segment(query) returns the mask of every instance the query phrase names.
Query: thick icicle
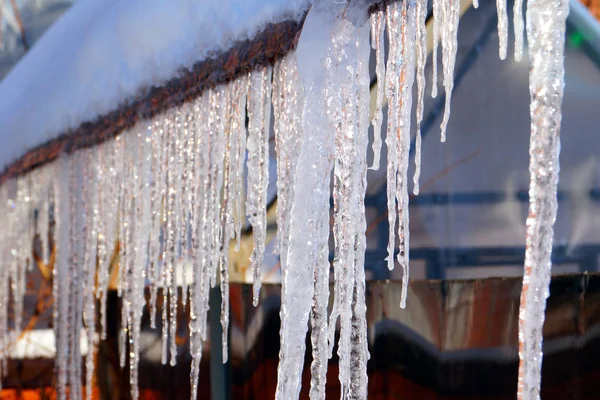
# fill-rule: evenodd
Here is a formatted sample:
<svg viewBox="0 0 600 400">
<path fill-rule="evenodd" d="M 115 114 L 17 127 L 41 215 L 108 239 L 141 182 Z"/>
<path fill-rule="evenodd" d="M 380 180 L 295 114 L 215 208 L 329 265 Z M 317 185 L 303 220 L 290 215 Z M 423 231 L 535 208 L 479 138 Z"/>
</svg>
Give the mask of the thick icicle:
<svg viewBox="0 0 600 400">
<path fill-rule="evenodd" d="M 399 107 L 398 103 L 399 99 L 399 89 L 397 80 L 400 74 L 400 67 L 399 60 L 401 60 L 400 47 L 398 42 L 399 36 L 399 28 L 400 16 L 398 3 L 395 2 L 387 5 L 387 28 L 388 34 L 389 52 L 386 71 L 386 93 L 388 101 L 387 130 L 386 142 L 387 148 L 387 169 L 386 173 L 387 183 L 386 191 L 387 195 L 388 221 L 389 226 L 388 235 L 388 252 L 387 261 L 389 270 L 394 269 L 395 235 L 396 235 L 395 226 L 397 220 L 395 199 L 396 191 L 397 157 L 397 126 Z"/>
<path fill-rule="evenodd" d="M 416 68 L 417 90 L 416 123 L 417 123 L 415 145 L 415 170 L 413 180 L 413 194 L 419 195 L 419 183 L 421 167 L 421 145 L 422 141 L 421 132 L 421 123 L 423 118 L 424 106 L 425 84 L 425 68 L 427 57 L 427 32 L 426 28 L 427 6 L 427 0 L 416 0 L 416 37 L 415 42 L 416 46 Z"/>
<path fill-rule="evenodd" d="M 523 0 L 514 0 L 513 13 L 513 24 L 515 40 L 514 55 L 515 62 L 521 61 L 523 52 L 523 32 L 524 28 L 523 15 Z"/>
<path fill-rule="evenodd" d="M 374 136 L 372 147 L 373 155 L 373 164 L 371 169 L 378 170 L 380 165 L 380 159 L 382 143 L 381 137 L 382 131 L 382 123 L 383 115 L 382 111 L 385 86 L 384 44 L 385 32 L 385 11 L 381 8 L 379 8 L 371 14 L 371 41 L 373 49 L 375 49 L 376 59 L 377 92 L 375 113 L 372 121 Z"/>
<path fill-rule="evenodd" d="M 449 0 L 447 1 L 442 1 L 442 22 L 441 31 L 443 78 L 443 83 L 445 91 L 445 102 L 443 119 L 441 123 L 441 141 L 445 143 L 446 137 L 446 130 L 450 115 L 450 109 L 451 99 L 454 83 L 454 69 L 456 60 L 457 48 L 457 37 L 460 14 L 460 0 Z"/>
<path fill-rule="evenodd" d="M 530 111 L 531 115 L 529 213 L 527 224 L 525 267 L 519 314 L 519 350 L 518 399 L 533 400 L 540 398 L 541 369 L 542 365 L 542 335 L 546 302 L 548 296 L 551 273 L 551 256 L 553 244 L 553 226 L 556 218 L 557 206 L 557 190 L 559 167 L 561 108 L 564 84 L 564 45 L 566 20 L 569 10 L 569 2 L 565 0 L 529 0 L 527 10 L 527 31 L 530 59 L 530 94 L 531 98 Z"/>
<path fill-rule="evenodd" d="M 496 0 L 497 12 L 498 26 L 499 48 L 499 56 L 501 60 L 506 59 L 507 53 L 508 31 L 508 21 L 506 0 Z"/>
<path fill-rule="evenodd" d="M 264 67 L 260 70 L 252 73 L 250 77 L 250 95 L 248 101 L 248 114 L 249 118 L 247 147 L 248 151 L 248 184 L 247 213 L 253 229 L 254 248 L 251 257 L 251 264 L 253 275 L 253 304 L 257 306 L 261 284 L 260 271 L 264 255 L 267 225 L 266 221 L 269 151 L 269 142 L 271 99 L 271 81 L 272 71 L 271 67 Z"/>
<path fill-rule="evenodd" d="M 402 291 L 400 307 L 405 309 L 409 271 L 409 207 L 408 184 L 408 169 L 410 149 L 410 141 L 412 98 L 412 93 L 415 71 L 415 53 L 412 45 L 415 41 L 416 8 L 414 2 L 402 2 L 402 21 L 400 25 L 401 31 L 399 41 L 403 61 L 400 74 L 399 89 L 400 96 L 399 103 L 399 119 L 397 125 L 398 132 L 397 136 L 398 166 L 396 189 L 396 199 L 398 207 L 398 235 L 399 239 L 397 260 L 403 271 L 402 280 Z"/>
<path fill-rule="evenodd" d="M 291 210 L 289 243 L 286 268 L 282 270 L 281 346 L 276 398 L 288 400 L 299 398 L 307 325 L 312 306 L 320 312 L 312 317 L 324 318 L 323 307 L 327 305 L 328 287 L 320 281 L 315 282 L 315 277 L 328 276 L 329 262 L 323 255 L 328 253 L 330 176 L 332 168 L 333 144 L 333 130 L 327 114 L 337 108 L 329 102 L 339 95 L 334 84 L 339 65 L 335 60 L 335 34 L 345 23 L 337 19 L 346 7 L 330 1 L 322 1 L 314 3 L 306 18 L 297 49 L 298 73 L 304 85 L 305 94 L 302 125 L 303 135 L 298 158 L 298 168 L 294 176 L 294 192 Z M 318 355 L 311 369 L 314 373 L 311 385 L 311 399 L 324 399 L 325 369 L 323 355 L 327 348 L 325 323 L 320 323 L 316 326 L 319 331 L 312 335 L 313 349 Z M 315 283 L 320 291 L 313 300 Z"/>
</svg>

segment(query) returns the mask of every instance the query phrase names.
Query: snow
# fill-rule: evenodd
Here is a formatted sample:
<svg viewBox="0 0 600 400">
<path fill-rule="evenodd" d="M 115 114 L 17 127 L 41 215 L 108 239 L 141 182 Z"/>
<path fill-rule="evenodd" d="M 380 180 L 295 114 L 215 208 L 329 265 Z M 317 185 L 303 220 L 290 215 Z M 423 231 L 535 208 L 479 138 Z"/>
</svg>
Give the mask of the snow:
<svg viewBox="0 0 600 400">
<path fill-rule="evenodd" d="M 0 84 L 0 123 L 2 137 L 10 138 L 11 145 L 0 148 L 0 166 L 4 167 L 28 150 L 53 138 L 71 128 L 113 110 L 120 104 L 133 97 L 146 87 L 161 83 L 175 75 L 179 69 L 205 59 L 213 52 L 229 48 L 234 41 L 249 38 L 262 29 L 267 23 L 299 18 L 307 8 L 309 0 L 226 0 L 215 2 L 208 0 L 137 0 L 133 1 L 105 0 L 80 0 L 75 3 L 40 39 Z"/>
</svg>

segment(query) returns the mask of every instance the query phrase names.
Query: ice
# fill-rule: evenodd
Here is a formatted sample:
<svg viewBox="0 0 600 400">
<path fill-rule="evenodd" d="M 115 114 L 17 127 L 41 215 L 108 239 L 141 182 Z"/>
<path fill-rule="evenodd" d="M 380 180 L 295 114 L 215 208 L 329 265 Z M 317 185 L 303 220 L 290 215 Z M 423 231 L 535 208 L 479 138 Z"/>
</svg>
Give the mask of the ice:
<svg viewBox="0 0 600 400">
<path fill-rule="evenodd" d="M 553 242 L 553 226 L 556 218 L 557 206 L 557 190 L 559 167 L 561 108 L 564 85 L 564 66 L 563 61 L 566 18 L 569 12 L 569 2 L 565 0 L 541 0 L 528 2 L 527 11 L 527 33 L 530 61 L 530 111 L 531 115 L 529 213 L 527 220 L 525 267 L 519 314 L 519 349 L 518 398 L 530 400 L 540 399 L 541 368 L 542 364 L 542 338 L 546 300 L 549 295 L 549 286 L 551 274 L 551 257 Z"/>
<path fill-rule="evenodd" d="M 242 228 L 245 218 L 245 214 L 243 210 L 244 188 L 244 168 L 246 157 L 247 138 L 246 115 L 246 103 L 248 95 L 248 90 L 249 86 L 247 76 L 240 78 L 240 86 L 239 110 L 236 114 L 236 118 L 238 119 L 237 126 L 239 126 L 240 132 L 238 136 L 236 145 L 237 151 L 235 163 L 237 166 L 234 179 L 235 195 L 235 231 L 236 245 L 235 250 L 239 252 L 242 232 Z"/>
<path fill-rule="evenodd" d="M 416 112 L 416 119 L 417 125 L 416 129 L 415 150 L 415 170 L 413 180 L 413 193 L 418 196 L 420 188 L 419 182 L 421 167 L 421 145 L 422 141 L 421 132 L 421 123 L 423 118 L 425 87 L 425 68 L 427 57 L 427 32 L 426 28 L 427 6 L 427 0 L 416 0 L 416 36 L 415 40 L 416 58 L 417 99 Z"/>
<path fill-rule="evenodd" d="M 267 225 L 266 218 L 268 175 L 270 118 L 271 106 L 271 91 L 272 69 L 268 67 L 264 67 L 250 75 L 250 85 L 248 103 L 248 118 L 249 116 L 247 145 L 248 155 L 248 194 L 246 206 L 247 214 L 253 230 L 254 247 L 251 257 L 251 266 L 253 274 L 253 304 L 257 306 L 261 283 L 260 270 L 264 256 Z"/>
<path fill-rule="evenodd" d="M 473 6 L 476 10 L 479 6 L 479 0 L 473 0 Z"/>
<path fill-rule="evenodd" d="M 86 180 L 84 170 L 90 165 L 85 153 L 81 151 L 71 155 L 70 169 L 68 177 L 69 185 L 69 216 L 70 220 L 68 274 L 70 289 L 68 325 L 68 341 L 69 351 L 68 368 L 69 374 L 68 378 L 70 397 L 77 399 L 81 398 L 82 391 L 81 386 L 81 336 L 83 305 L 83 282 L 82 265 L 84 261 L 85 247 L 88 230 L 87 217 L 85 211 L 85 198 L 89 191 L 90 182 Z"/>
<path fill-rule="evenodd" d="M 70 223 L 69 212 L 70 190 L 69 184 L 70 162 L 70 156 L 64 155 L 57 160 L 54 175 L 55 213 L 55 244 L 56 252 L 53 273 L 53 298 L 57 300 L 54 302 L 53 323 L 57 344 L 56 370 L 57 378 L 56 390 L 58 399 L 62 400 L 66 399 L 66 392 L 68 365 L 69 360 L 68 323 L 70 292 L 69 263 L 70 250 L 69 245 Z"/>
<path fill-rule="evenodd" d="M 96 268 L 96 256 L 98 249 L 98 225 L 100 217 L 98 210 L 98 185 L 94 184 L 98 181 L 98 152 L 91 150 L 84 150 L 84 165 L 83 182 L 95 182 L 92 184 L 84 184 L 84 210 L 87 223 L 85 231 L 85 249 L 82 266 L 83 300 L 83 320 L 86 331 L 86 335 L 88 346 L 88 351 L 86 355 L 86 385 L 86 399 L 91 400 L 94 369 L 95 365 L 93 360 L 95 348 L 94 337 L 96 320 L 95 316 L 96 310 L 95 305 L 96 299 L 94 290 L 95 286 Z"/>
<path fill-rule="evenodd" d="M 513 8 L 513 25 L 514 31 L 515 41 L 514 56 L 516 62 L 521 61 L 523 52 L 523 32 L 524 28 L 523 17 L 523 0 L 515 0 Z"/>
<path fill-rule="evenodd" d="M 314 4 L 306 18 L 297 49 L 298 74 L 303 83 L 305 96 L 302 117 L 303 134 L 298 157 L 298 168 L 294 176 L 294 191 L 290 215 L 289 245 L 287 255 L 287 266 L 282 272 L 282 292 L 280 361 L 278 368 L 277 399 L 293 399 L 299 396 L 308 319 L 312 309 L 312 317 L 316 324 L 311 339 L 313 346 L 313 359 L 310 398 L 324 399 L 327 350 L 327 342 L 325 317 L 328 294 L 328 284 L 322 280 L 329 272 L 328 252 L 330 175 L 333 165 L 333 129 L 328 114 L 333 108 L 330 103 L 339 95 L 333 85 L 338 65 L 333 59 L 336 54 L 333 39 L 344 23 L 336 18 L 346 7 L 329 1 L 321 1 Z"/>
<path fill-rule="evenodd" d="M 376 107 L 372 122 L 373 126 L 374 137 L 372 146 L 373 156 L 373 163 L 371 168 L 378 171 L 380 164 L 380 159 L 382 143 L 381 139 L 382 129 L 382 122 L 383 115 L 382 111 L 385 86 L 384 44 L 385 32 L 385 11 L 381 8 L 379 8 L 371 14 L 371 40 L 372 46 L 375 50 L 376 58 L 376 66 L 377 88 Z"/>
<path fill-rule="evenodd" d="M 200 184 L 194 187 L 194 200 L 192 218 L 192 261 L 194 265 L 193 274 L 193 280 L 190 292 L 190 351 L 192 358 L 190 376 L 190 380 L 192 391 L 192 398 L 197 398 L 199 367 L 202 355 L 202 344 L 205 322 L 205 312 L 208 302 L 207 288 L 209 279 L 207 261 L 207 211 L 209 194 L 210 162 L 209 157 L 211 144 L 206 122 L 208 118 L 210 90 L 194 103 L 194 108 L 197 113 L 194 123 L 196 132 L 196 151 L 195 166 L 196 170 L 195 175 L 197 180 Z"/>
<path fill-rule="evenodd" d="M 299 148 L 302 138 L 301 114 L 304 101 L 304 89 L 298 75 L 296 56 L 291 55 L 278 62 L 275 67 L 273 77 L 273 100 L 275 145 L 277 158 L 277 236 L 281 267 L 282 271 L 287 270 L 287 254 L 289 246 L 290 213 L 294 194 L 294 188 L 293 181 L 298 161 Z"/>
<path fill-rule="evenodd" d="M 460 1 L 456 0 L 450 1 L 443 1 L 441 7 L 442 18 L 441 29 L 442 62 L 443 68 L 443 83 L 445 91 L 445 100 L 444 113 L 440 128 L 441 128 L 441 142 L 445 142 L 446 138 L 446 130 L 450 115 L 450 107 L 452 94 L 454 83 L 454 69 L 456 60 L 457 48 L 457 37 L 460 14 Z"/>
<path fill-rule="evenodd" d="M 436 99 L 438 92 L 438 46 L 440 39 L 440 32 L 443 28 L 443 15 L 440 15 L 443 13 L 444 1 L 442 0 L 432 0 L 433 18 L 433 37 L 432 60 L 432 73 L 431 86 L 432 84 L 431 96 Z M 478 8 L 478 3 L 476 7 L 474 3 L 475 8 Z"/>
<path fill-rule="evenodd" d="M 498 25 L 499 47 L 499 56 L 501 60 L 506 59 L 507 53 L 508 31 L 508 21 L 506 0 L 496 0 L 497 9 Z M 515 8 L 517 3 L 515 2 Z"/>
<path fill-rule="evenodd" d="M 396 199 L 398 207 L 398 235 L 399 239 L 397 260 L 402 269 L 402 291 L 400 307 L 405 309 L 409 271 L 409 207 L 408 184 L 408 169 L 410 150 L 411 115 L 412 105 L 412 90 L 415 73 L 415 56 L 413 44 L 415 42 L 416 8 L 414 2 L 402 2 L 401 31 L 399 41 L 403 61 L 401 66 L 400 79 L 399 119 L 397 124 L 398 128 L 398 168 L 396 188 Z"/>
<path fill-rule="evenodd" d="M 228 355 L 229 302 L 229 244 L 235 233 L 235 223 L 234 219 L 236 187 L 235 175 L 240 166 L 236 163 L 240 161 L 237 146 L 240 142 L 238 136 L 244 133 L 238 116 L 245 104 L 239 100 L 246 100 L 242 94 L 246 92 L 247 84 L 245 80 L 238 79 L 228 85 L 225 92 L 226 103 L 225 118 L 225 134 L 226 145 L 225 152 L 223 202 L 224 206 L 221 210 L 221 253 L 219 261 L 221 297 L 221 316 L 220 320 L 222 327 L 222 361 L 227 363 Z"/>
<path fill-rule="evenodd" d="M 364 265 L 366 246 L 366 222 L 364 202 L 367 184 L 367 162 L 366 151 L 368 143 L 368 113 L 370 76 L 368 67 L 369 53 L 367 43 L 368 35 L 364 26 L 358 29 L 357 52 L 357 113 L 358 119 L 356 143 L 355 141 L 356 157 L 355 173 L 357 177 L 357 199 L 354 219 L 356 234 L 354 249 L 354 277 L 351 306 L 352 311 L 351 320 L 349 393 L 348 398 L 367 398 L 367 362 L 370 356 L 368 350 L 365 293 L 366 288 Z"/>
<path fill-rule="evenodd" d="M 400 17 L 399 6 L 396 2 L 387 5 L 386 13 L 389 50 L 386 71 L 386 93 L 388 101 L 387 130 L 386 134 L 387 156 L 387 168 L 386 172 L 387 184 L 386 190 L 387 196 L 388 220 L 389 226 L 388 235 L 388 252 L 387 261 L 389 270 L 394 269 L 395 235 L 395 226 L 397 217 L 395 200 L 396 192 L 396 184 L 397 162 L 398 155 L 397 150 L 397 131 L 399 91 L 397 79 L 400 77 L 400 67 L 399 63 L 400 57 L 398 40 L 399 36 L 399 21 Z"/>
</svg>

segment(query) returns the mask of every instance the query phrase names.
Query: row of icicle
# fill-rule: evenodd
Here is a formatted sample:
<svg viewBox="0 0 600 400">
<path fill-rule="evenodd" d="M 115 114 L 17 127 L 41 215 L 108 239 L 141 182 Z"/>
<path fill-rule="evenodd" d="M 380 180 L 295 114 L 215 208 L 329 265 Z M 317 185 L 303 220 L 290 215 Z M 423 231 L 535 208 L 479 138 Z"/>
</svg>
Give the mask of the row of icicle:
<svg viewBox="0 0 600 400">
<path fill-rule="evenodd" d="M 374 132 L 372 169 L 379 169 L 384 103 L 387 99 L 387 190 L 389 227 L 388 268 L 397 261 L 403 269 L 401 307 L 406 305 L 409 258 L 408 174 L 413 86 L 416 77 L 417 90 L 414 194 L 419 194 L 421 130 L 425 84 L 427 0 L 392 2 L 380 5 L 365 24 L 366 7 L 359 2 L 342 5 L 326 0 L 315 2 L 308 14 L 296 54 L 204 93 L 196 100 L 170 110 L 97 147 L 62 155 L 57 161 L 0 186 L 0 202 L 7 205 L 0 240 L 1 259 L 0 274 L 0 369 L 5 373 L 10 344 L 21 332 L 26 272 L 33 268 L 34 237 L 39 238 L 43 262 L 48 263 L 54 246 L 53 294 L 58 398 L 82 397 L 80 336 L 85 333 L 89 344 L 86 356 L 86 397 L 90 399 L 97 325 L 104 340 L 107 320 L 106 301 L 111 261 L 118 252 L 118 292 L 122 299 L 120 342 L 120 366 L 130 365 L 131 398 L 138 399 L 137 383 L 142 309 L 148 306 L 152 328 L 162 329 L 162 363 L 176 364 L 176 335 L 180 285 L 183 303 L 190 302 L 191 398 L 196 398 L 202 343 L 206 338 L 209 289 L 219 283 L 222 293 L 223 361 L 227 361 L 229 243 L 234 238 L 239 246 L 245 209 L 253 230 L 254 250 L 251 257 L 254 305 L 258 302 L 265 240 L 270 128 L 272 122 L 277 160 L 277 245 L 282 267 L 281 347 L 276 398 L 290 399 L 299 397 L 307 331 L 310 319 L 313 360 L 310 399 L 324 399 L 327 363 L 332 353 L 339 318 L 339 377 L 344 398 L 365 398 L 367 393 L 367 338 L 364 261 L 366 245 L 364 200 L 366 188 L 368 129 L 372 124 Z M 547 294 L 555 201 L 564 38 L 565 0 L 528 0 L 528 28 L 532 74 L 541 74 L 532 91 L 532 113 L 540 110 L 532 122 L 532 211 L 528 224 L 527 260 L 520 318 L 520 347 L 519 396 L 529 399 L 539 397 L 540 347 L 545 298 L 529 294 L 530 285 Z M 433 56 L 432 97 L 437 95 L 437 42 L 441 42 L 445 110 L 441 125 L 443 142 L 449 117 L 460 8 L 459 0 L 433 0 Z M 329 201 L 332 170 L 334 209 L 334 304 L 329 316 Z M 377 85 L 375 114 L 369 121 L 369 56 L 372 46 L 375 54 Z M 514 8 L 515 59 L 520 60 L 523 50 L 522 2 L 517 0 Z M 497 0 L 501 59 L 506 56 L 508 26 L 505 0 Z M 555 13 L 551 33 L 543 29 L 542 16 L 549 10 Z M 552 180 L 533 179 L 547 167 Z M 544 45 L 553 49 L 552 58 L 541 56 Z M 157 315 L 158 294 L 162 295 L 162 315 Z M 8 319 L 12 294 L 14 322 Z M 147 286 L 151 297 L 147 305 L 143 292 Z M 549 86 L 555 91 L 549 95 L 540 90 Z M 555 76 L 545 75 L 548 62 Z M 100 321 L 96 321 L 96 305 L 100 305 Z M 192 265 L 192 277 L 186 277 L 188 264 Z M 541 101 L 540 96 L 551 96 L 552 102 Z M 388 53 L 385 59 L 386 31 Z"/>
</svg>

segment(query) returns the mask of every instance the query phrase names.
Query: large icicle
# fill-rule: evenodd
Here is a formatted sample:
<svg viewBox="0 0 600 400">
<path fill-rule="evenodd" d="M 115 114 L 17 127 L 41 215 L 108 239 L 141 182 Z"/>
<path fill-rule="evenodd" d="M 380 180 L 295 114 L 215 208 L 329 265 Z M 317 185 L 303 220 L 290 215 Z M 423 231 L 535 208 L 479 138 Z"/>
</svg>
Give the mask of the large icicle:
<svg viewBox="0 0 600 400">
<path fill-rule="evenodd" d="M 271 104 L 271 81 L 272 71 L 271 67 L 264 67 L 260 70 L 253 72 L 250 77 L 250 84 L 248 104 L 248 114 L 249 118 L 247 147 L 248 151 L 248 185 L 247 214 L 253 229 L 254 247 L 251 257 L 251 263 L 253 275 L 253 304 L 257 306 L 261 283 L 260 271 L 264 255 L 267 225 L 266 218 L 269 151 L 270 116 Z"/>
<path fill-rule="evenodd" d="M 417 100 L 416 113 L 416 121 L 417 123 L 415 145 L 415 170 L 413 180 L 413 194 L 419 195 L 419 183 L 421 167 L 421 144 L 422 140 L 421 133 L 421 123 L 423 118 L 424 106 L 425 84 L 425 68 L 427 57 L 427 31 L 426 27 L 427 7 L 427 0 L 416 0 L 416 37 L 415 41 L 416 55 Z"/>
<path fill-rule="evenodd" d="M 441 141 L 445 143 L 446 137 L 446 130 L 450 115 L 450 108 L 452 93 L 454 85 L 454 69 L 456 60 L 457 48 L 457 38 L 460 15 L 460 0 L 448 0 L 442 2 L 441 8 L 442 14 L 441 34 L 442 52 L 443 78 L 443 83 L 445 91 L 445 100 L 444 113 L 440 128 L 441 128 Z"/>
<path fill-rule="evenodd" d="M 338 94 L 333 84 L 338 65 L 330 58 L 333 54 L 329 53 L 335 44 L 324 38 L 333 39 L 334 32 L 340 28 L 338 18 L 344 7 L 327 0 L 314 3 L 306 18 L 297 49 L 298 73 L 304 85 L 305 93 L 302 127 L 304 133 L 300 147 L 297 170 L 294 176 L 294 192 L 291 211 L 289 244 L 286 269 L 282 270 L 281 346 L 276 398 L 280 400 L 295 399 L 299 396 L 308 319 L 312 307 L 318 312 L 312 317 L 324 318 L 323 309 L 328 297 L 328 288 L 319 278 L 328 275 L 329 261 L 323 255 L 328 253 L 330 176 L 332 168 L 333 144 L 333 134 L 328 118 L 328 102 Z M 324 324 L 320 323 L 318 332 L 312 336 L 313 348 L 317 355 L 311 369 L 315 375 L 311 387 L 311 399 L 324 399 L 325 370 L 323 354 L 327 348 L 327 339 Z M 315 284 L 319 291 L 313 301 Z"/>
<path fill-rule="evenodd" d="M 525 267 L 519 314 L 519 351 L 518 398 L 524 400 L 535 400 L 540 398 L 541 369 L 542 363 L 542 335 L 546 302 L 548 296 L 551 273 L 551 256 L 553 244 L 553 226 L 556 218 L 557 206 L 557 191 L 559 164 L 561 111 L 564 83 L 564 45 L 566 20 L 569 10 L 569 2 L 565 0 L 529 0 L 527 10 L 527 31 L 530 59 L 530 94 L 531 98 L 530 111 L 531 115 L 529 213 L 527 224 Z"/>
<path fill-rule="evenodd" d="M 385 11 L 381 8 L 377 8 L 377 10 L 371 14 L 371 40 L 372 46 L 375 51 L 376 59 L 377 92 L 376 103 L 376 107 L 372 122 L 373 128 L 373 142 L 372 146 L 373 156 L 373 163 L 371 169 L 378 170 L 380 166 L 380 161 L 382 142 L 381 138 L 382 130 L 383 115 L 382 111 L 385 86 L 384 44 L 385 32 Z"/>
</svg>

